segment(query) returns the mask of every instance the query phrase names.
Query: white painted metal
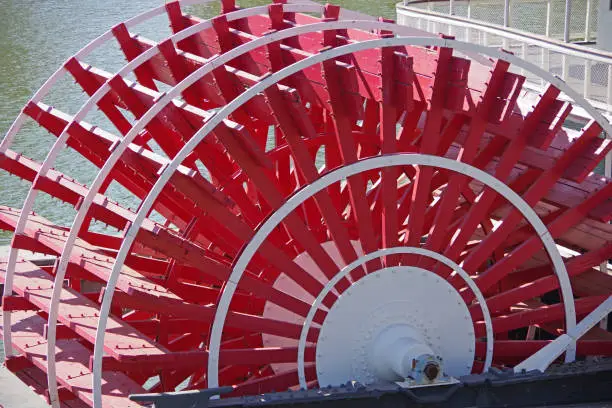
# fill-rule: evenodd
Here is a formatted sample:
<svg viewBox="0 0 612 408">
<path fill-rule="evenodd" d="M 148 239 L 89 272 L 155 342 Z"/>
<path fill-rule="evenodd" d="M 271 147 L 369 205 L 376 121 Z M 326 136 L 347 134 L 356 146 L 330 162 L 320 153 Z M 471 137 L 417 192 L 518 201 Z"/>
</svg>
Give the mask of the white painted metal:
<svg viewBox="0 0 612 408">
<path fill-rule="evenodd" d="M 351 285 L 334 304 L 321 327 L 316 350 L 317 379 L 320 386 L 337 386 L 352 380 L 365 384 L 370 384 L 383 381 L 403 381 L 411 371 L 412 360 L 422 355 L 439 356 L 443 359 L 445 373 L 457 377 L 471 373 L 475 349 L 474 327 L 468 308 L 459 294 L 449 283 L 436 274 L 416 267 L 401 266 L 380 269 L 367 275 Z"/>
<path fill-rule="evenodd" d="M 546 48 L 552 51 L 573 56 L 579 58 L 591 59 L 593 61 L 609 64 L 612 57 L 612 53 L 597 49 L 585 47 L 569 43 L 565 43 L 526 32 L 509 27 L 504 27 L 497 25 L 490 24 L 475 20 L 471 20 L 458 16 L 450 16 L 439 13 L 417 9 L 400 5 L 397 10 L 398 14 L 408 16 L 415 18 L 424 18 L 433 22 L 444 24 L 449 24 L 461 27 L 468 27 L 472 29 L 490 33 L 492 35 L 502 37 L 506 37 L 511 40 L 517 42 L 525 41 L 532 45 Z"/>
<path fill-rule="evenodd" d="M 219 124 L 224 116 L 218 116 L 222 113 L 227 115 L 255 94 L 255 90 L 260 91 L 273 84 L 270 79 L 281 80 L 280 75 L 290 75 L 302 69 L 309 64 L 314 64 L 326 59 L 338 56 L 339 52 L 352 52 L 370 47 L 377 47 L 403 45 L 421 45 L 449 47 L 467 51 L 480 53 L 504 60 L 523 68 L 530 72 L 550 79 L 551 83 L 566 93 L 569 97 L 574 98 L 579 105 L 583 105 L 588 112 L 592 113 L 598 123 L 605 129 L 610 129 L 610 124 L 579 95 L 570 88 L 562 81 L 530 63 L 498 50 L 452 40 L 432 38 L 399 38 L 374 40 L 348 45 L 324 52 L 325 58 L 320 55 L 312 56 L 267 77 L 258 84 L 248 90 L 221 110 L 202 128 L 193 137 L 176 156 L 170 165 L 165 168 L 153 189 L 142 204 L 136 219 L 128 231 L 118 254 L 111 276 L 111 280 L 115 280 L 128 252 L 134 237 L 144 217 L 151 207 L 153 202 L 178 165 L 186 156 L 213 128 Z M 314 24 L 309 28 L 319 30 L 345 28 L 356 26 L 355 28 L 368 28 L 369 21 L 345 21 Z M 183 81 L 170 91 L 171 92 L 182 86 L 187 86 L 191 84 L 194 76 L 201 75 L 208 68 L 210 64 L 201 68 Z M 270 41 L 278 41 L 277 35 L 296 35 L 288 32 L 296 29 L 290 29 L 269 35 L 264 38 Z M 103 304 L 107 302 L 109 307 L 115 283 L 113 282 L 110 290 L 105 293 Z M 101 352 L 102 345 L 97 342 L 94 352 L 94 365 L 97 355 L 100 362 L 102 357 Z M 101 365 L 99 362 L 97 368 L 94 372 L 94 381 L 101 381 L 100 372 Z M 258 39 L 237 48 L 231 51 L 242 49 L 260 40 Z M 336 26 L 339 22 L 348 26 Z M 210 63 L 218 62 L 221 56 Z M 104 327 L 99 325 L 98 332 Z M 395 31 L 391 24 L 390 31 Z M 156 109 L 157 104 L 150 109 Z M 108 308 L 104 313 L 108 314 Z"/>
<path fill-rule="evenodd" d="M 607 103 L 612 106 L 612 65 L 608 65 L 607 76 L 607 82 L 608 86 L 607 91 Z"/>
<path fill-rule="evenodd" d="M 543 69 L 547 71 L 549 70 L 550 53 L 549 49 L 541 48 L 542 57 L 541 58 L 541 65 Z M 546 85 L 546 81 L 543 79 L 541 79 L 540 85 L 543 89 Z"/>
<path fill-rule="evenodd" d="M 546 346 L 513 368 L 515 372 L 529 371 L 534 370 L 545 371 L 556 359 L 576 342 L 581 337 L 589 330 L 612 312 L 612 295 L 606 301 L 601 304 L 582 320 L 573 328 L 567 330 L 566 334 L 561 335 Z"/>
<path fill-rule="evenodd" d="M 504 7 L 503 24 L 505 27 L 509 27 L 510 23 L 510 0 L 504 0 Z"/>
<path fill-rule="evenodd" d="M 372 344 L 364 350 L 368 355 L 368 361 L 364 368 L 373 371 L 373 376 L 387 382 L 403 381 L 407 378 L 415 375 L 415 370 L 417 363 L 423 360 L 434 360 L 439 370 L 443 370 L 442 361 L 429 346 L 427 339 L 420 330 L 415 330 L 412 325 L 400 324 L 392 324 L 385 328 L 372 340 Z M 324 381 L 322 377 L 318 378 L 319 384 L 340 384 L 345 383 L 355 377 L 351 375 L 344 381 L 335 379 Z M 320 359 L 324 364 L 328 365 L 322 354 Z M 317 371 L 323 371 L 323 368 L 319 368 L 317 362 Z M 348 364 L 355 368 L 350 360 Z M 325 342 L 329 342 L 327 335 Z M 343 306 L 339 303 L 337 307 Z M 329 377 L 327 371 L 325 376 Z M 355 285 L 359 287 L 359 282 Z M 368 334 L 370 340 L 372 336 Z"/>
<path fill-rule="evenodd" d="M 568 43 L 571 35 L 571 23 L 570 19 L 572 12 L 571 6 L 572 0 L 565 0 L 564 25 L 564 41 Z M 590 38 L 592 13 L 591 4 L 591 0 L 586 0 L 585 14 L 584 17 L 585 21 L 584 40 L 588 42 Z M 504 0 L 503 7 L 503 27 L 512 27 L 512 16 L 510 0 Z M 546 0 L 547 11 L 546 14 L 545 33 L 546 37 L 551 37 L 551 32 L 552 0 Z M 449 10 L 448 15 L 452 16 L 455 15 L 454 8 L 454 0 L 449 0 Z M 435 2 L 431 0 L 427 2 L 427 10 L 431 12 L 433 9 L 432 4 Z M 404 1 L 401 5 L 405 8 L 410 6 L 409 2 Z M 468 0 L 467 5 L 468 9 L 470 8 L 471 4 Z M 482 6 L 492 6 L 487 3 L 483 3 Z M 493 24 L 488 21 L 482 20 L 483 23 Z M 468 14 L 468 19 L 472 17 Z M 600 35 L 599 37 L 605 37 Z"/>
<path fill-rule="evenodd" d="M 591 23 L 591 9 L 592 5 L 591 0 L 586 0 L 585 11 L 585 28 L 584 41 L 586 42 L 590 41 Z"/>
<path fill-rule="evenodd" d="M 592 68 L 592 64 L 590 60 L 585 60 L 584 63 L 584 71 L 583 92 L 583 96 L 588 99 L 590 95 L 592 90 L 591 73 Z"/>
<path fill-rule="evenodd" d="M 418 247 L 403 247 L 398 247 L 383 249 L 374 252 L 360 257 L 344 268 L 325 284 L 324 288 L 311 305 L 311 307 L 302 325 L 302 329 L 298 345 L 298 376 L 301 388 L 307 388 L 307 384 L 305 375 L 304 356 L 308 333 L 312 324 L 316 311 L 321 307 L 323 300 L 341 279 L 347 276 L 356 268 L 374 259 L 390 255 L 401 254 L 415 254 L 433 259 L 445 265 L 453 270 L 452 276 L 459 275 L 474 294 L 478 302 L 482 312 L 485 325 L 487 344 L 484 366 L 485 372 L 490 366 L 492 361 L 493 351 L 493 337 L 492 322 L 489 310 L 484 297 L 479 289 L 467 273 L 457 264 L 448 258 L 438 253 Z"/>
<path fill-rule="evenodd" d="M 521 46 L 521 58 L 526 59 L 527 57 L 527 45 L 526 43 L 522 43 Z M 525 70 L 523 69 L 521 69 L 521 75 L 525 75 Z M 504 48 L 507 48 L 507 45 L 505 45 Z"/>
<path fill-rule="evenodd" d="M 471 28 L 467 27 L 466 28 L 466 37 L 467 42 L 471 42 L 472 34 Z M 467 18 L 470 19 L 471 19 L 472 12 L 471 3 L 469 0 L 467 3 Z M 421 21 L 422 20 L 419 20 L 419 24 Z"/>
<path fill-rule="evenodd" d="M 612 9 L 609 0 L 598 0 L 597 5 L 598 9 L 597 14 L 597 44 L 598 48 L 609 51 L 612 51 Z"/>
<path fill-rule="evenodd" d="M 551 29 L 552 9 L 552 0 L 547 0 L 546 22 L 545 27 L 545 33 L 546 37 L 550 37 L 551 33 Z"/>
<path fill-rule="evenodd" d="M 569 60 L 569 56 L 568 56 L 564 54 L 564 55 L 561 56 L 562 62 L 562 79 L 566 82 L 567 82 L 569 75 L 569 66 L 570 68 Z"/>
<path fill-rule="evenodd" d="M 565 3 L 564 29 L 564 40 L 566 43 L 570 41 L 570 36 L 571 14 L 571 6 L 572 0 L 566 0 Z"/>
</svg>

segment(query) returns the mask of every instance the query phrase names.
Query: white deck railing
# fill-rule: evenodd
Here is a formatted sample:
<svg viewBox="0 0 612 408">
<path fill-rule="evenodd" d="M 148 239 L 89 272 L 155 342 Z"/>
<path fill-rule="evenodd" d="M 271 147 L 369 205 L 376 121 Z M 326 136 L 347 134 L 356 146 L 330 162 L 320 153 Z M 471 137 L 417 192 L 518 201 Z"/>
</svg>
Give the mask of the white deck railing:
<svg viewBox="0 0 612 408">
<path fill-rule="evenodd" d="M 612 117 L 612 53 L 553 39 L 519 30 L 447 14 L 438 13 L 420 8 L 404 5 L 400 3 L 397 7 L 397 22 L 401 24 L 433 33 L 443 33 L 452 35 L 458 40 L 498 48 L 503 48 L 555 75 L 562 79 L 574 90 L 580 94 L 605 116 L 609 121 Z M 526 76 L 525 87 L 537 93 L 541 92 L 546 84 L 542 79 L 529 73 L 518 69 L 518 73 Z M 579 108 L 572 110 L 572 115 L 578 119 L 591 119 L 588 115 Z M 605 174 L 609 177 L 612 173 L 612 161 L 609 154 L 605 164 Z"/>
<path fill-rule="evenodd" d="M 589 42 L 595 39 L 597 33 L 598 13 L 598 0 L 592 0 L 403 0 L 404 5 L 424 10 L 471 19 L 529 32 L 568 42 Z"/>
<path fill-rule="evenodd" d="M 431 32 L 449 34 L 460 40 L 492 47 L 501 47 L 530 62 L 557 75 L 588 100 L 599 110 L 612 117 L 612 53 L 574 44 L 568 43 L 519 30 L 456 16 L 448 15 L 409 6 L 397 4 L 398 23 Z M 545 85 L 542 79 L 520 72 L 527 75 L 527 85 L 537 91 Z"/>
</svg>

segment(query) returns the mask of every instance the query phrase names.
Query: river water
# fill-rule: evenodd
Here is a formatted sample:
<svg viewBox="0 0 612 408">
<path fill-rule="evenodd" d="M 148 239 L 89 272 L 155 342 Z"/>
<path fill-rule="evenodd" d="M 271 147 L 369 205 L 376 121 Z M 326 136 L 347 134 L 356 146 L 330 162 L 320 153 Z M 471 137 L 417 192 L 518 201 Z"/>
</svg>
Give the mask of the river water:
<svg viewBox="0 0 612 408">
<path fill-rule="evenodd" d="M 0 0 L 0 120 L 0 136 L 4 135 L 23 106 L 32 95 L 63 62 L 90 41 L 119 22 L 163 4 L 162 0 L 44 0 Z M 27 156 L 42 161 L 55 139 L 29 121 L 16 139 L 13 149 L 22 152 Z M 42 101 L 73 114 L 85 100 L 78 87 L 67 79 L 58 83 L 50 96 Z M 82 183 L 89 184 L 98 170 L 72 152 L 66 151 L 61 154 L 55 167 L 64 171 Z M 0 205 L 8 205 L 20 208 L 28 188 L 29 184 L 0 170 Z M 73 208 L 54 202 L 46 195 L 40 195 L 36 202 L 35 210 L 55 222 L 69 226 L 74 216 Z M 373 15 L 395 18 L 395 1 L 343 0 L 334 3 Z M 118 51 L 107 46 L 84 60 L 113 73 L 125 62 Z M 147 37 L 158 40 L 170 34 L 166 17 L 161 16 L 137 29 Z M 219 7 L 217 1 L 209 4 L 190 7 L 185 10 L 202 18 L 217 15 Z M 109 193 L 120 202 L 130 201 L 130 194 L 114 185 Z M 244 7 L 271 3 L 267 0 L 238 1 Z M 9 244 L 10 234 L 0 231 L 0 245 Z M 108 122 L 94 115 L 103 124 Z M 115 130 L 109 125 L 106 129 Z"/>
</svg>

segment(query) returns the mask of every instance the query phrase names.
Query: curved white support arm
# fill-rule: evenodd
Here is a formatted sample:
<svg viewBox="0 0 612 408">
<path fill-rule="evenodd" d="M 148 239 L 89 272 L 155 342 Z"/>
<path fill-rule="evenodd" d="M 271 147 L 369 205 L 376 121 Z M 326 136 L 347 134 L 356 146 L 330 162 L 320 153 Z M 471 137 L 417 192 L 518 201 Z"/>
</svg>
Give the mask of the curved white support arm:
<svg viewBox="0 0 612 408">
<path fill-rule="evenodd" d="M 601 304 L 575 326 L 562 335 L 516 366 L 514 368 L 514 372 L 519 373 L 524 371 L 526 372 L 534 370 L 538 370 L 543 372 L 563 353 L 573 346 L 577 340 L 609 314 L 612 313 L 612 295 L 608 299 Z"/>
</svg>

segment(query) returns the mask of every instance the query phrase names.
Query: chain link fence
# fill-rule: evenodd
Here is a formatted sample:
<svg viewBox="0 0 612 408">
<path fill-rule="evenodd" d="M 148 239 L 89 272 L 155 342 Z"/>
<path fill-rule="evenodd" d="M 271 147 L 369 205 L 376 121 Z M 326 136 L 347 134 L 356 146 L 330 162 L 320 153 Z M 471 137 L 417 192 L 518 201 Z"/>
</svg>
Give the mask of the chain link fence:
<svg viewBox="0 0 612 408">
<path fill-rule="evenodd" d="M 565 26 L 566 0 L 509 0 L 507 4 L 508 10 L 508 27 L 550 37 L 559 40 L 564 40 Z M 455 0 L 451 1 L 405 1 L 404 4 L 408 6 L 434 12 L 468 18 L 486 23 L 504 26 L 504 17 L 506 5 L 505 0 Z M 597 25 L 597 0 L 570 0 L 569 4 L 570 8 L 568 33 L 570 42 L 596 41 Z"/>
<path fill-rule="evenodd" d="M 557 46 L 546 47 L 547 44 L 529 37 L 507 36 L 501 29 L 498 34 L 493 30 L 471 26 L 450 20 L 437 19 L 427 16 L 412 15 L 408 18 L 403 17 L 405 12 L 398 13 L 398 23 L 434 33 L 445 33 L 453 36 L 458 40 L 496 48 L 503 48 L 562 79 L 575 90 L 597 107 L 608 113 L 612 113 L 612 58 L 601 55 L 582 53 L 579 47 L 575 47 L 570 51 Z M 542 79 L 528 72 L 521 70 L 517 72 L 526 77 L 526 85 L 539 92 L 545 84 Z"/>
<path fill-rule="evenodd" d="M 453 36 L 459 40 L 491 47 L 503 48 L 562 79 L 599 109 L 612 116 L 612 58 L 610 54 L 593 49 L 561 42 L 564 30 L 565 0 L 542 0 L 510 1 L 509 6 L 510 23 L 508 28 L 491 26 L 487 24 L 503 26 L 504 14 L 504 1 L 492 1 L 480 0 L 471 2 L 455 0 L 452 5 L 452 16 L 450 16 L 451 3 L 447 1 L 412 3 L 408 6 L 398 6 L 398 23 L 434 33 L 445 33 Z M 581 32 L 583 41 L 591 27 L 596 31 L 596 12 L 587 22 L 586 11 L 589 7 L 596 9 L 588 0 L 572 1 L 572 36 L 577 37 Z M 526 84 L 538 92 L 544 84 L 541 79 L 527 72 L 518 72 L 526 77 Z M 551 40 L 526 34 L 529 33 L 541 35 L 550 34 Z M 544 20 L 551 20 L 549 24 Z M 470 21 L 465 20 L 469 16 Z"/>
<path fill-rule="evenodd" d="M 435 14 L 419 8 L 397 6 L 397 23 L 433 33 L 445 33 L 453 36 L 458 40 L 490 47 L 506 49 L 521 58 L 564 80 L 572 89 L 581 95 L 608 118 L 612 117 L 612 54 L 573 44 L 566 44 L 558 39 L 551 39 L 530 35 L 528 33 L 542 34 L 535 29 L 518 31 L 516 27 L 511 29 L 485 25 L 475 19 L 469 21 L 460 18 L 463 11 L 460 6 L 454 9 L 453 17 L 449 16 L 448 3 L 447 1 L 445 14 L 442 2 L 438 4 L 442 9 L 441 14 Z M 541 93 L 547 84 L 543 79 L 536 75 L 516 67 L 510 67 L 517 73 L 526 77 L 524 87 L 535 93 Z M 606 157 L 605 167 L 597 170 L 612 177 L 612 153 Z M 503 9 L 498 8 L 494 22 L 503 21 Z M 563 29 L 551 29 L 551 33 L 563 33 Z M 457 2 L 456 7 L 467 4 Z M 577 116 L 583 115 L 576 111 Z M 586 115 L 587 120 L 591 117 Z"/>
</svg>

